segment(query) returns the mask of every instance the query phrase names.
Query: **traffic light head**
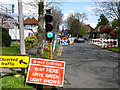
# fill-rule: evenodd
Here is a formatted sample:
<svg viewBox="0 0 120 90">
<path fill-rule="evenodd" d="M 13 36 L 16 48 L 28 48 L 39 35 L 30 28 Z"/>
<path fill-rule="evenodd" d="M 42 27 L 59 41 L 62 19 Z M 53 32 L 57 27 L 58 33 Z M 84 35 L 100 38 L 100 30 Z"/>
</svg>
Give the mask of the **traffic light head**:
<svg viewBox="0 0 120 90">
<path fill-rule="evenodd" d="M 49 10 L 46 10 L 45 19 L 46 26 L 45 24 L 46 32 L 46 36 L 47 40 L 53 41 L 52 40 L 53 36 L 54 38 L 54 33 L 52 32 L 53 26 L 51 22 L 52 22 L 53 18 L 51 14 L 51 9 L 47 9 Z"/>
</svg>

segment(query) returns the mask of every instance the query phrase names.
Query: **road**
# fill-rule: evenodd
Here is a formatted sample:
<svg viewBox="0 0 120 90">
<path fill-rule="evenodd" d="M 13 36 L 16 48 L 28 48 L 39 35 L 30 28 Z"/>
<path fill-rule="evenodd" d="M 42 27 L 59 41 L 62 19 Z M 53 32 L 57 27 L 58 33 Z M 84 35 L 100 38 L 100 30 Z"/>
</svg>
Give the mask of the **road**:
<svg viewBox="0 0 120 90">
<path fill-rule="evenodd" d="M 71 84 L 72 85 L 66 84 L 64 84 L 64 88 L 118 88 L 118 54 L 114 52 L 110 51 L 109 51 L 105 49 L 98 48 L 92 45 L 88 45 L 90 44 L 87 42 L 85 43 L 74 43 L 73 45 L 69 46 L 63 46 L 63 51 L 62 56 L 58 58 L 58 60 L 62 60 L 66 62 L 65 77 Z M 66 79 L 65 82 L 67 83 Z"/>
</svg>

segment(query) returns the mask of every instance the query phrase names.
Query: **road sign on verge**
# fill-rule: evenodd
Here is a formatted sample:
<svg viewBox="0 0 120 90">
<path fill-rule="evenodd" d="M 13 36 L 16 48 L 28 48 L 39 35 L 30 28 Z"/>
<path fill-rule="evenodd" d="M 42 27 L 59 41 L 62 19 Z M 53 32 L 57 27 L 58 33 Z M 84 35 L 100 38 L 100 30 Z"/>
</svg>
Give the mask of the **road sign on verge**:
<svg viewBox="0 0 120 90">
<path fill-rule="evenodd" d="M 10 56 L 0 55 L 0 67 L 4 67 L 13 68 L 27 68 L 29 64 L 29 58 L 31 57 L 27 56 Z"/>
<path fill-rule="evenodd" d="M 31 58 L 30 61 L 30 63 L 27 76 L 26 82 L 30 83 L 41 84 L 45 85 L 58 86 L 62 87 L 63 85 L 64 78 L 65 66 L 65 62 L 63 61 L 50 60 L 38 58 Z"/>
</svg>

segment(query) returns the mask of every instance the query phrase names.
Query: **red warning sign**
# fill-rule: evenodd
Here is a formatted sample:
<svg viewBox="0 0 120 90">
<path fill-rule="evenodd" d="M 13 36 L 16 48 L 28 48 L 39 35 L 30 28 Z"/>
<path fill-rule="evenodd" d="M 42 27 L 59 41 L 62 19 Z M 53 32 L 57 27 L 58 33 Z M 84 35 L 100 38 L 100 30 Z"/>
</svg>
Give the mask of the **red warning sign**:
<svg viewBox="0 0 120 90">
<path fill-rule="evenodd" d="M 31 83 L 41 84 L 46 85 L 59 86 L 63 86 L 64 75 L 65 69 L 65 62 L 63 61 L 50 60 L 37 58 L 31 58 L 30 61 L 30 63 L 27 76 L 26 82 Z"/>
</svg>

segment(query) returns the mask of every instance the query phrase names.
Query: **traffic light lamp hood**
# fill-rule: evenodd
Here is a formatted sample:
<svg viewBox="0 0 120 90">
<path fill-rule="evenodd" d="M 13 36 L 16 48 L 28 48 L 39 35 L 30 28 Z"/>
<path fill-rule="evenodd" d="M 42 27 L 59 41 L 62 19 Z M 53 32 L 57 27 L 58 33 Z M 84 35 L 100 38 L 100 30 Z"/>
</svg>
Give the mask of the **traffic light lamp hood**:
<svg viewBox="0 0 120 90">
<path fill-rule="evenodd" d="M 51 14 L 51 9 L 47 9 L 46 12 L 46 14 Z"/>
</svg>

